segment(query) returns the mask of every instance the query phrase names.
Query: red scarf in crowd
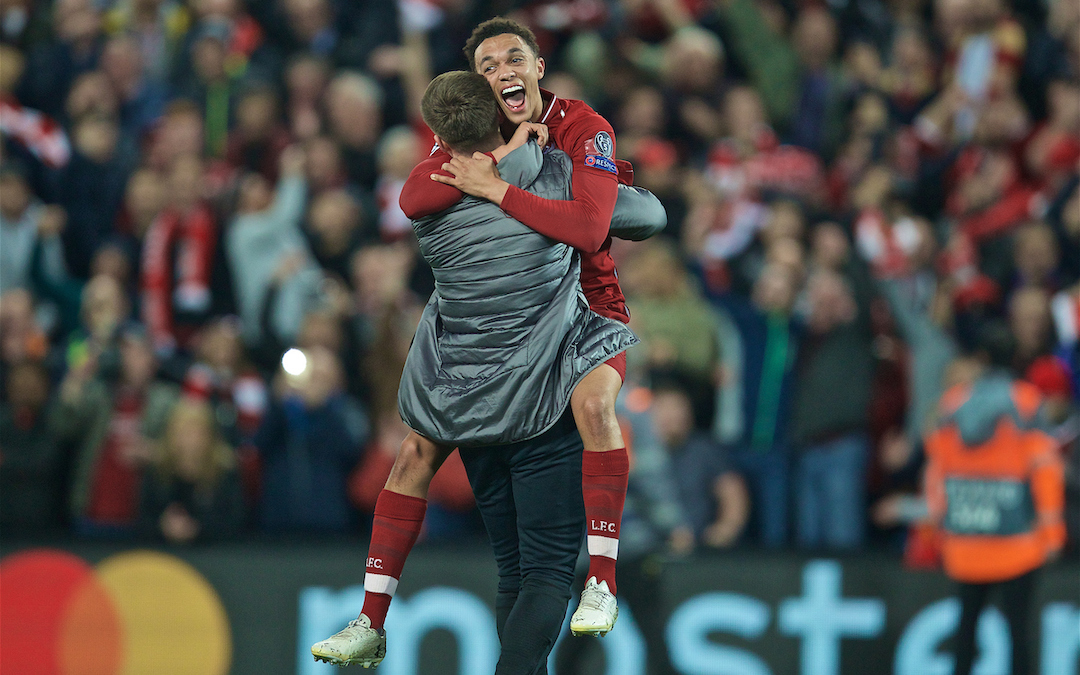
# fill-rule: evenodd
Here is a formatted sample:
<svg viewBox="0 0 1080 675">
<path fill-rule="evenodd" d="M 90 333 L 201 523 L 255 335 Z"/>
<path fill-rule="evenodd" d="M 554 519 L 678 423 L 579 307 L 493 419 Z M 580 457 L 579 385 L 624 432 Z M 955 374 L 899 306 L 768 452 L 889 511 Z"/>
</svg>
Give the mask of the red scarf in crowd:
<svg viewBox="0 0 1080 675">
<path fill-rule="evenodd" d="M 179 344 L 183 346 L 191 335 L 178 334 L 174 309 L 196 312 L 206 311 L 210 303 L 210 281 L 216 234 L 216 227 L 209 208 L 201 204 L 185 215 L 174 209 L 163 211 L 148 229 L 142 250 L 142 316 L 151 334 L 156 349 L 168 351 Z"/>
</svg>

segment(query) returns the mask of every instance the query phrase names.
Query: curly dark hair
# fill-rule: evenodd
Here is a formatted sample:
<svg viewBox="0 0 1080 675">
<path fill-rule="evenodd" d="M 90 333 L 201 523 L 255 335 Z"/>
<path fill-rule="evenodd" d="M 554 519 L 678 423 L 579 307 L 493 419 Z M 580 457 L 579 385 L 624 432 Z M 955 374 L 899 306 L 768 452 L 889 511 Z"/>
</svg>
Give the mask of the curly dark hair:
<svg viewBox="0 0 1080 675">
<path fill-rule="evenodd" d="M 513 20 L 502 17 L 495 17 L 481 23 L 475 28 L 465 44 L 463 51 L 471 70 L 476 71 L 475 54 L 476 50 L 483 41 L 489 38 L 504 34 L 513 34 L 519 36 L 532 51 L 534 57 L 539 57 L 539 45 L 533 32 L 527 27 Z"/>
</svg>

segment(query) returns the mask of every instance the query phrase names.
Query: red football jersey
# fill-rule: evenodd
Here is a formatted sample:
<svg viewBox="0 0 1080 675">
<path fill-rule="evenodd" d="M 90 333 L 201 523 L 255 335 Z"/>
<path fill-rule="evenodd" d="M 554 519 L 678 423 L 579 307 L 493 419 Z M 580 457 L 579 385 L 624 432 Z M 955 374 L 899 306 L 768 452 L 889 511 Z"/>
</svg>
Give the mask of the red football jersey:
<svg viewBox="0 0 1080 675">
<path fill-rule="evenodd" d="M 623 294 L 619 286 L 614 261 L 610 254 L 611 239 L 608 233 L 617 196 L 619 168 L 614 161 L 615 150 L 614 133 L 607 121 L 582 101 L 562 99 L 542 88 L 541 92 L 546 105 L 540 121 L 550 129 L 548 147 L 565 151 L 573 161 L 572 186 L 573 201 L 546 200 L 514 186 L 510 187 L 503 200 L 502 209 L 509 215 L 538 232 L 578 250 L 581 258 L 581 286 L 592 309 L 602 315 L 625 323 L 629 318 Z M 414 168 L 401 193 L 400 204 L 405 214 L 413 219 L 435 214 L 455 204 L 463 195 L 457 188 L 430 180 L 430 173 L 443 173 L 441 167 L 451 156 L 438 147 L 432 155 Z"/>
</svg>

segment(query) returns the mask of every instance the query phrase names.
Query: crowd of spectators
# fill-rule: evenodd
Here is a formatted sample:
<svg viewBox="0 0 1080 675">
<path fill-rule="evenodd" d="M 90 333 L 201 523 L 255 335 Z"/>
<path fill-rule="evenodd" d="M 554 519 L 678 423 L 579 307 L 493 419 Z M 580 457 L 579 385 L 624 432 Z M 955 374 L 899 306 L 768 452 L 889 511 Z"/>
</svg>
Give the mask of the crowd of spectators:
<svg viewBox="0 0 1080 675">
<path fill-rule="evenodd" d="M 667 208 L 669 227 L 652 241 L 613 245 L 637 335 L 620 405 L 634 460 L 623 532 L 629 556 L 667 544 L 676 551 L 749 545 L 840 550 L 903 546 L 914 559 L 930 545 L 922 528 L 903 529 L 903 495 L 918 493 L 922 440 L 944 387 L 965 377 L 955 358 L 990 339 L 1010 343 L 1015 374 L 1041 388 L 1069 465 L 1072 499 L 1079 489 L 1077 392 L 1080 364 L 1080 4 L 1067 0 L 136 0 L 10 0 L 0 3 L 0 524 L 6 537 L 65 531 L 81 537 L 160 537 L 172 542 L 262 534 L 361 534 L 405 430 L 396 410 L 397 382 L 419 312 L 434 286 L 397 199 L 405 178 L 432 145 L 417 102 L 432 75 L 467 66 L 460 49 L 474 25 L 498 13 L 520 19 L 536 31 L 548 69 L 542 85 L 561 96 L 584 99 L 614 125 L 618 157 L 634 162 L 637 183 L 655 192 Z M 462 467 L 451 460 L 433 486 L 428 537 L 479 531 Z M 295 347 L 304 368 L 282 368 L 282 355 Z"/>
</svg>

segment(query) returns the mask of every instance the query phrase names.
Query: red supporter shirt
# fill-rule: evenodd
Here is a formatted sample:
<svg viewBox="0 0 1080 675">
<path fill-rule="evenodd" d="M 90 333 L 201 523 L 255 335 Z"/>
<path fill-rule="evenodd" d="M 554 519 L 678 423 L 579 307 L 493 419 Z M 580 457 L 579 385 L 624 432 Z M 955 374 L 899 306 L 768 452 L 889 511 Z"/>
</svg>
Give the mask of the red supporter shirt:
<svg viewBox="0 0 1080 675">
<path fill-rule="evenodd" d="M 119 394 L 116 400 L 109 430 L 104 440 L 94 475 L 86 516 L 94 523 L 125 526 L 135 524 L 138 514 L 140 487 L 142 471 L 123 457 L 124 446 L 140 440 L 139 427 L 143 402 L 137 395 Z"/>
<path fill-rule="evenodd" d="M 537 232 L 580 251 L 582 289 L 592 309 L 603 316 L 626 323 L 629 317 L 610 250 L 611 242 L 609 231 L 617 195 L 618 169 L 613 158 L 615 153 L 614 133 L 607 121 L 582 101 L 560 98 L 541 88 L 542 97 L 547 103 L 540 121 L 550 129 L 548 147 L 565 151 L 573 161 L 572 201 L 544 199 L 511 185 L 503 200 L 502 209 L 509 215 Z M 408 218 L 417 219 L 443 211 L 462 199 L 462 193 L 454 187 L 430 180 L 430 173 L 443 173 L 441 167 L 451 156 L 439 148 L 414 168 L 401 193 L 400 204 Z"/>
</svg>

